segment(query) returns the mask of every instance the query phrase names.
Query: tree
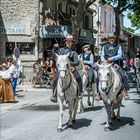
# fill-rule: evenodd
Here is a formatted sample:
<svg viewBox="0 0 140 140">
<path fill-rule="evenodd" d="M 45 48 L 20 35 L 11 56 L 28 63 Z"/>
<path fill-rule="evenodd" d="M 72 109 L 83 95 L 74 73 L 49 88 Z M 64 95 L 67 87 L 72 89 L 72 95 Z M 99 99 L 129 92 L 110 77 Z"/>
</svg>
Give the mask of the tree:
<svg viewBox="0 0 140 140">
<path fill-rule="evenodd" d="M 72 15 L 71 19 L 72 27 L 72 33 L 76 41 L 77 44 L 80 34 L 80 25 L 84 17 L 86 12 L 90 5 L 91 5 L 97 0 L 79 0 L 77 10 L 76 8 L 75 15 Z M 67 1 L 70 2 L 70 1 L 71 0 Z"/>
<path fill-rule="evenodd" d="M 133 27 L 135 27 L 137 31 L 138 28 L 140 28 L 140 0 L 135 0 L 132 6 L 129 8 L 131 12 L 128 14 L 128 18 L 131 20 L 132 26 Z"/>
</svg>

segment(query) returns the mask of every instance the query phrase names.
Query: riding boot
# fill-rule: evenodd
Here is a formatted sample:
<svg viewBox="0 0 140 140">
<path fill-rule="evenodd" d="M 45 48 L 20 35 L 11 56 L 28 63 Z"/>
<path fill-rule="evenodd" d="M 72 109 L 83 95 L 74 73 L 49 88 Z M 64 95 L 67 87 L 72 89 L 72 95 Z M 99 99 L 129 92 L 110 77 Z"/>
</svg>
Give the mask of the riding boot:
<svg viewBox="0 0 140 140">
<path fill-rule="evenodd" d="M 81 99 L 83 95 L 82 80 L 80 81 L 79 79 L 78 83 L 79 89 L 78 95 L 79 99 Z"/>
<path fill-rule="evenodd" d="M 127 91 L 129 90 L 129 86 L 127 80 L 128 82 L 128 79 L 126 75 L 126 74 L 122 68 L 119 68 L 118 71 L 119 74 L 121 75 L 123 83 L 124 83 L 124 90 L 125 90 L 124 94 L 124 98 L 125 100 L 129 100 L 129 96 Z"/>
<path fill-rule="evenodd" d="M 81 99 L 83 95 L 83 89 L 82 80 L 79 73 L 78 74 L 78 70 L 77 72 L 75 69 L 74 74 L 78 83 L 78 86 L 79 90 L 78 91 L 78 95 L 79 99 Z"/>
</svg>

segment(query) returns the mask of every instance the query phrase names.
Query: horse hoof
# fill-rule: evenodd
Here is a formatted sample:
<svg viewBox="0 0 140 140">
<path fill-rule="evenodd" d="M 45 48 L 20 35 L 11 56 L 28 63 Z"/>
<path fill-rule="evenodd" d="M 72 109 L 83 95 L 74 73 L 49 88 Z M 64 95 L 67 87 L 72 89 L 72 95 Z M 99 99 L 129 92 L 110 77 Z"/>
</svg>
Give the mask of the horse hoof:
<svg viewBox="0 0 140 140">
<path fill-rule="evenodd" d="M 91 106 L 91 102 L 88 102 L 88 106 Z"/>
<path fill-rule="evenodd" d="M 76 120 L 72 120 L 72 123 L 75 124 L 76 122 Z"/>
<path fill-rule="evenodd" d="M 120 118 L 117 118 L 117 121 L 121 121 Z"/>
<path fill-rule="evenodd" d="M 113 116 L 111 119 L 115 120 L 116 118 L 116 116 Z"/>
<path fill-rule="evenodd" d="M 105 131 L 110 131 L 111 130 L 110 127 L 105 127 Z"/>
<path fill-rule="evenodd" d="M 69 128 L 70 127 L 74 126 L 72 124 L 68 124 Z"/>
<path fill-rule="evenodd" d="M 77 113 L 80 114 L 84 112 L 84 110 L 78 110 Z"/>
<path fill-rule="evenodd" d="M 57 128 L 57 132 L 62 132 L 63 131 L 62 128 Z"/>
</svg>

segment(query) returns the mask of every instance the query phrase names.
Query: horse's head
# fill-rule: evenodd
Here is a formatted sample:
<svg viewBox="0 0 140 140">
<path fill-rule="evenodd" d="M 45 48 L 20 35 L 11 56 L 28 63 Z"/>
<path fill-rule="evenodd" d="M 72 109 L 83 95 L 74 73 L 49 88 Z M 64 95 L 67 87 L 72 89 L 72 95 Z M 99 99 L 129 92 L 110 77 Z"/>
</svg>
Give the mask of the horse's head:
<svg viewBox="0 0 140 140">
<path fill-rule="evenodd" d="M 57 57 L 56 64 L 58 71 L 59 75 L 61 78 L 65 78 L 68 72 L 68 69 L 70 65 L 68 55 L 69 57 L 69 54 L 65 55 L 58 55 L 56 54 Z"/>
<path fill-rule="evenodd" d="M 107 92 L 108 88 L 109 88 L 109 84 L 111 81 L 111 65 L 113 64 L 102 64 L 104 65 L 97 64 L 98 68 L 99 68 L 98 71 L 99 81 L 99 85 L 101 89 L 103 92 Z"/>
</svg>

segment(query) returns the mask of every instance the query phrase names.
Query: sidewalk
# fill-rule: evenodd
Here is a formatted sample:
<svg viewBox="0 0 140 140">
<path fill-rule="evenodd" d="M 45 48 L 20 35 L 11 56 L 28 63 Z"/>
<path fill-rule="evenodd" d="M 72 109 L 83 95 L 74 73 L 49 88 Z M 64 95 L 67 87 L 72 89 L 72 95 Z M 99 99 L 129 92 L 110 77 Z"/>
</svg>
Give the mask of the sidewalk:
<svg viewBox="0 0 140 140">
<path fill-rule="evenodd" d="M 53 104 L 50 101 L 50 97 L 52 93 L 52 89 L 48 88 L 39 88 L 41 87 L 32 88 L 34 87 L 30 84 L 26 84 L 28 85 L 17 85 L 17 92 L 16 97 L 15 95 L 16 101 L 13 103 L 0 103 L 0 114 L 7 113 L 8 111 L 12 111 L 23 107 L 30 106 L 32 105 L 40 102 L 46 100 L 46 102 L 49 104 Z"/>
</svg>

